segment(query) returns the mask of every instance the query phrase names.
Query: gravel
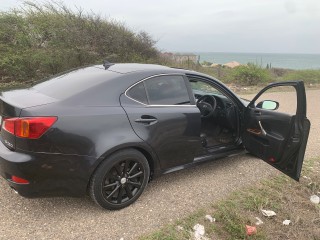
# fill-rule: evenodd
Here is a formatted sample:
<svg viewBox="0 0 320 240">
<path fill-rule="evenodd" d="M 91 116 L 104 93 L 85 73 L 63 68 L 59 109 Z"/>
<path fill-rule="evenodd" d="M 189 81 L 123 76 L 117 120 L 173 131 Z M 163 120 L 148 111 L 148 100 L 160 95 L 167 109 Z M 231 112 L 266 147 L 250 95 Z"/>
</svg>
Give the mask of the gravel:
<svg viewBox="0 0 320 240">
<path fill-rule="evenodd" d="M 135 239 L 139 236 L 154 231 L 166 224 L 188 215 L 193 211 L 225 197 L 232 191 L 249 186 L 262 179 L 281 174 L 267 164 L 248 155 L 239 155 L 206 163 L 191 169 L 184 170 L 159 177 L 151 182 L 136 203 L 119 211 L 110 211 L 104 210 L 95 205 L 88 197 L 78 198 L 52 198 L 26 199 L 16 194 L 9 188 L 4 180 L 0 179 L 0 239 L 118 239 L 123 238 L 124 240 Z M 320 98 L 320 90 L 309 90 L 307 94 L 308 102 L 308 117 L 312 124 L 305 158 L 320 156 L 320 136 L 320 110 L 319 106 Z M 292 97 L 292 93 L 281 93 L 281 97 L 287 101 Z"/>
</svg>

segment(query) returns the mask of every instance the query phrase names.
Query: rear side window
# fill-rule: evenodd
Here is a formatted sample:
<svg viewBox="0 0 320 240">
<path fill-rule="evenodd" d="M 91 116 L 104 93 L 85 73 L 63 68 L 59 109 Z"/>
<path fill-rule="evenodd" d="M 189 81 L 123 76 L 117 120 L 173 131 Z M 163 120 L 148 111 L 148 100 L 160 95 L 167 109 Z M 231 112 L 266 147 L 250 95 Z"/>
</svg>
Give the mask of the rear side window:
<svg viewBox="0 0 320 240">
<path fill-rule="evenodd" d="M 149 99 L 149 104 L 154 105 L 179 105 L 190 104 L 190 100 L 188 92 L 184 78 L 181 76 L 158 76 L 145 81 L 145 85 L 146 89 Z"/>
<path fill-rule="evenodd" d="M 127 93 L 129 97 L 135 100 L 145 104 L 149 104 L 148 103 L 147 97 L 145 89 L 143 82 L 140 83 L 132 87 Z"/>
</svg>

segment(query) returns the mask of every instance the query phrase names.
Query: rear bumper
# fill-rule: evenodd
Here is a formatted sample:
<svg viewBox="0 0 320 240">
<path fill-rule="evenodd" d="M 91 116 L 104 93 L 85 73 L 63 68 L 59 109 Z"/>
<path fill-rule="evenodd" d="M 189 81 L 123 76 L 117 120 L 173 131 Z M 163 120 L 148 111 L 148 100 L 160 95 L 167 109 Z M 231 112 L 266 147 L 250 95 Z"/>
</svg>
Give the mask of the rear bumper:
<svg viewBox="0 0 320 240">
<path fill-rule="evenodd" d="M 92 157 L 84 156 L 47 153 L 19 152 L 9 150 L 0 140 L 0 175 L 7 180 L 9 186 L 16 190 L 21 195 L 25 197 L 59 196 L 80 196 L 86 194 L 87 187 L 90 177 L 90 170 L 96 159 Z M 30 184 L 18 184 L 11 181 L 12 175 L 28 180 Z"/>
</svg>

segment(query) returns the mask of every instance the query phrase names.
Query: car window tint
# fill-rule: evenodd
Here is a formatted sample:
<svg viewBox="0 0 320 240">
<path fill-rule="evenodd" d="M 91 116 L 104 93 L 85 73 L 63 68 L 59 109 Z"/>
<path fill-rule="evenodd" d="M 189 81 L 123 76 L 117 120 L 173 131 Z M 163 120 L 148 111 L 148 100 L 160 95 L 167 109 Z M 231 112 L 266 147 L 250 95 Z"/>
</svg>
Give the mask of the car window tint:
<svg viewBox="0 0 320 240">
<path fill-rule="evenodd" d="M 96 66 L 74 70 L 57 75 L 53 76 L 50 78 L 42 80 L 41 82 L 31 87 L 32 88 L 48 96 L 59 99 L 65 99 L 87 90 L 98 85 L 116 77 L 119 74 L 110 71 L 106 71 L 97 67 Z"/>
<path fill-rule="evenodd" d="M 147 97 L 144 85 L 142 82 L 134 86 L 128 91 L 127 95 L 131 98 L 142 103 L 147 104 L 148 104 Z"/>
<path fill-rule="evenodd" d="M 189 77 L 192 90 L 194 91 L 203 92 L 203 94 L 208 94 L 221 95 L 223 94 L 211 85 L 205 82 L 202 82 L 198 80 L 195 78 L 191 78 Z"/>
<path fill-rule="evenodd" d="M 179 105 L 190 104 L 190 100 L 184 78 L 181 76 L 160 76 L 145 80 L 145 84 L 149 99 L 149 103 L 152 105 Z"/>
</svg>

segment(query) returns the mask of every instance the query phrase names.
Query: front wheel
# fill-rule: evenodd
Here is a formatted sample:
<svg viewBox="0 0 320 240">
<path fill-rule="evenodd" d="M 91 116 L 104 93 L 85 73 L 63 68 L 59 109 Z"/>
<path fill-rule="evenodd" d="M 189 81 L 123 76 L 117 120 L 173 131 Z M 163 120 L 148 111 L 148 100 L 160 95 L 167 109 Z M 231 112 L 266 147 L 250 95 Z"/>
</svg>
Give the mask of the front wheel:
<svg viewBox="0 0 320 240">
<path fill-rule="evenodd" d="M 117 210 L 128 206 L 139 198 L 147 184 L 149 178 L 150 170 L 148 162 L 144 155 L 139 151 L 132 149 L 126 149 L 115 153 L 102 162 L 91 178 L 89 189 L 91 198 L 101 207 L 111 210 Z"/>
</svg>

